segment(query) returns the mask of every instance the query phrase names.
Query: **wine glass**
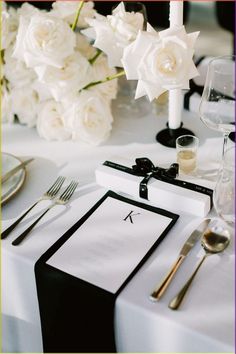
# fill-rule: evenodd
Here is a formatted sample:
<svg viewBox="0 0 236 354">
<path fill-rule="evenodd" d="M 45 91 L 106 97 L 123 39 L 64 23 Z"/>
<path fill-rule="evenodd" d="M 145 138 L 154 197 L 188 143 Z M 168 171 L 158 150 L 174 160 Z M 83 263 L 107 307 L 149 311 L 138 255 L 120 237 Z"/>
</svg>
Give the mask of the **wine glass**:
<svg viewBox="0 0 236 354">
<path fill-rule="evenodd" d="M 235 56 L 220 56 L 222 57 L 217 57 L 211 60 L 208 66 L 208 69 L 199 109 L 201 120 L 208 128 L 223 132 L 224 142 L 223 141 L 222 160 L 224 162 L 224 156 L 227 144 L 229 134 L 235 131 Z"/>
<path fill-rule="evenodd" d="M 216 211 L 220 218 L 222 219 L 231 226 L 234 226 L 235 222 L 235 162 L 235 148 L 234 146 L 225 151 L 224 158 L 224 162 L 222 167 L 219 172 L 215 188 L 213 194 L 213 203 Z"/>
</svg>

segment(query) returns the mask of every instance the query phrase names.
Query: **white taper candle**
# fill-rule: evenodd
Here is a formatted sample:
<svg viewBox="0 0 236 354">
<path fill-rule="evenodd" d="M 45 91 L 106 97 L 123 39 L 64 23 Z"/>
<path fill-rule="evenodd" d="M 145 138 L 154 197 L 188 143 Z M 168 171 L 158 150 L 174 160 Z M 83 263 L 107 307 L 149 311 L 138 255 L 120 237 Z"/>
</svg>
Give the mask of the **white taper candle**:
<svg viewBox="0 0 236 354">
<path fill-rule="evenodd" d="M 181 125 L 182 115 L 183 101 L 183 97 L 182 90 L 180 89 L 169 90 L 169 105 L 168 124 L 170 129 L 178 129 Z M 181 0 L 177 0 L 173 1 L 170 1 L 170 5 L 169 16 L 170 27 L 183 25 L 183 1 Z"/>
<path fill-rule="evenodd" d="M 181 125 L 182 117 L 183 101 L 183 97 L 182 90 L 180 89 L 169 90 L 169 102 L 168 113 L 169 117 L 168 121 L 168 125 L 170 129 L 178 129 Z"/>
<path fill-rule="evenodd" d="M 169 18 L 170 27 L 172 27 L 176 25 L 181 26 L 183 25 L 183 1 L 181 0 L 173 0 L 175 1 L 170 1 Z"/>
</svg>

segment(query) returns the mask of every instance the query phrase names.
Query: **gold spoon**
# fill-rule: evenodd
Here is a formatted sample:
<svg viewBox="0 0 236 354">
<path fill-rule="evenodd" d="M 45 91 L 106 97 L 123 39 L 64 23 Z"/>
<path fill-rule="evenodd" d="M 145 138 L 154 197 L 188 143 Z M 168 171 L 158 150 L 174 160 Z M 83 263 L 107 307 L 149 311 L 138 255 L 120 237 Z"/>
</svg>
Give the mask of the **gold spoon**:
<svg viewBox="0 0 236 354">
<path fill-rule="evenodd" d="M 221 252 L 227 247 L 230 241 L 230 233 L 227 229 L 220 226 L 215 226 L 211 228 L 208 228 L 202 237 L 201 241 L 201 245 L 205 251 L 205 255 L 204 255 L 193 273 L 189 279 L 176 296 L 171 300 L 169 304 L 169 308 L 174 310 L 178 309 L 183 299 L 197 272 L 204 261 L 209 255 Z"/>
</svg>

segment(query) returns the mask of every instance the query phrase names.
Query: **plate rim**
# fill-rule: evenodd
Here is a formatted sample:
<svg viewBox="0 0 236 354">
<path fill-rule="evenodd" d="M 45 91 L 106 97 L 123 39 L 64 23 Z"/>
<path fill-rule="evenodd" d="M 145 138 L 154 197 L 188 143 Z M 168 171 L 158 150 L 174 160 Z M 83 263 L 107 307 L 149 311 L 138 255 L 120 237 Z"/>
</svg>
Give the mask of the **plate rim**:
<svg viewBox="0 0 236 354">
<path fill-rule="evenodd" d="M 20 179 L 16 185 L 13 191 L 8 195 L 4 198 L 2 200 L 2 196 L 1 194 L 1 199 L 0 204 L 3 205 L 7 202 L 20 190 L 24 183 L 26 178 L 26 167 L 23 167 L 22 170 L 22 175 Z M 21 163 L 23 162 L 20 158 L 10 153 L 2 152 L 1 155 L 7 155 L 17 160 Z M 2 160 L 2 157 L 1 158 Z M 1 188 L 2 190 L 2 187 Z"/>
</svg>

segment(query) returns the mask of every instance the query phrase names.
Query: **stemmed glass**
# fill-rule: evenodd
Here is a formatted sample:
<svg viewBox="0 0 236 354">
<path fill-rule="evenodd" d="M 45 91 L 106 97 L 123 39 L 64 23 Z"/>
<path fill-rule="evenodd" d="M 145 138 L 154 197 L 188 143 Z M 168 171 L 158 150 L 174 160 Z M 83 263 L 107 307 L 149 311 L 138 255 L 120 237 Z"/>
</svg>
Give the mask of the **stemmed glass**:
<svg viewBox="0 0 236 354">
<path fill-rule="evenodd" d="M 223 163 L 229 134 L 235 131 L 235 56 L 220 56 L 222 57 L 217 57 L 210 61 L 209 66 L 199 109 L 201 120 L 208 128 L 223 132 L 224 140 L 222 154 L 222 161 Z"/>
<path fill-rule="evenodd" d="M 215 188 L 213 194 L 213 203 L 216 211 L 220 218 L 222 219 L 231 226 L 234 226 L 235 222 L 235 148 L 234 146 L 225 151 L 223 167 L 219 171 L 217 180 Z"/>
</svg>

